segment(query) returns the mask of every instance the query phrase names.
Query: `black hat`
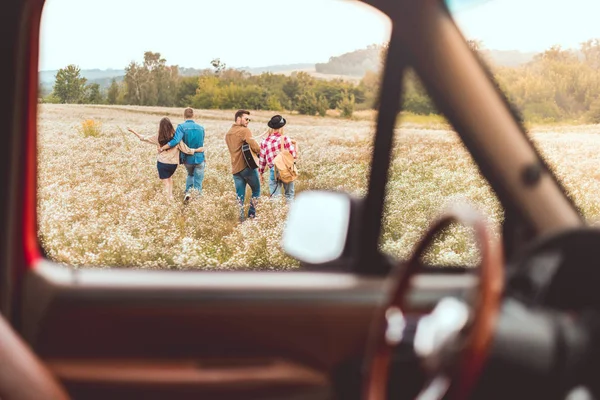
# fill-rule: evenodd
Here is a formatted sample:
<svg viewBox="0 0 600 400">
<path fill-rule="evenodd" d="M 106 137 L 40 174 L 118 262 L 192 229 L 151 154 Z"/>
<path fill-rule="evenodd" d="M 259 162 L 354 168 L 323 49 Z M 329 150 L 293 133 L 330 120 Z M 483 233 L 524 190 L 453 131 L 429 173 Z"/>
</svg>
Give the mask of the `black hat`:
<svg viewBox="0 0 600 400">
<path fill-rule="evenodd" d="M 274 129 L 278 129 L 284 127 L 287 121 L 280 115 L 274 115 L 267 124 L 270 128 Z"/>
</svg>

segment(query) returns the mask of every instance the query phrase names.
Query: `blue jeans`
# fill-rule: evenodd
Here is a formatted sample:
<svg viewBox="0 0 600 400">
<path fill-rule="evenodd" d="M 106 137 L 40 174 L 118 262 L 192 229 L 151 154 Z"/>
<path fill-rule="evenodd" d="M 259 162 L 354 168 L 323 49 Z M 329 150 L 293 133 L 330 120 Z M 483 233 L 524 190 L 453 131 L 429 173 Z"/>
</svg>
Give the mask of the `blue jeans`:
<svg viewBox="0 0 600 400">
<path fill-rule="evenodd" d="M 248 217 L 254 217 L 256 214 L 255 206 L 260 195 L 260 182 L 258 172 L 256 169 L 251 169 L 247 167 L 241 171 L 233 175 L 233 178 L 236 192 L 240 206 L 240 220 L 244 220 L 244 204 L 246 188 L 246 184 L 249 185 L 252 191 L 252 198 L 250 202 L 250 206 L 248 212 Z"/>
<path fill-rule="evenodd" d="M 270 168 L 269 186 L 270 194 L 272 198 L 276 198 L 281 196 L 281 189 L 283 185 L 283 187 L 285 196 L 288 203 L 293 200 L 295 192 L 294 182 L 286 183 L 276 181 L 274 172 L 274 168 Z"/>
<path fill-rule="evenodd" d="M 202 185 L 204 177 L 205 171 L 205 161 L 200 164 L 184 164 L 187 171 L 186 184 L 186 193 L 192 188 L 197 189 L 200 195 L 202 192 Z"/>
</svg>

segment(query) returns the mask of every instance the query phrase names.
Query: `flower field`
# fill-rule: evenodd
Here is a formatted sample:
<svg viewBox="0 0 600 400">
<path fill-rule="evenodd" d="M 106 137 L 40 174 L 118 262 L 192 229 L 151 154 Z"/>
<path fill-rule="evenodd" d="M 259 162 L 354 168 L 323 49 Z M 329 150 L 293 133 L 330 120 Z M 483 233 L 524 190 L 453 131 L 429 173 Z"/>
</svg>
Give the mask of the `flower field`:
<svg viewBox="0 0 600 400">
<path fill-rule="evenodd" d="M 140 141 L 125 129 L 130 127 L 145 135 L 156 133 L 160 118 L 167 115 L 175 125 L 183 121 L 183 109 L 149 107 L 62 105 L 40 104 L 38 150 L 38 218 L 40 242 L 48 257 L 56 262 L 79 266 L 163 269 L 233 269 L 278 270 L 295 268 L 299 263 L 284 254 L 279 245 L 287 211 L 285 201 L 268 200 L 268 186 L 264 185 L 255 220 L 239 223 L 229 157 L 223 137 L 233 122 L 234 111 L 197 110 L 196 121 L 205 127 L 207 161 L 203 196 L 194 196 L 187 205 L 182 203 L 186 169 L 180 166 L 174 176 L 175 201 L 166 200 L 156 169 L 156 148 Z M 381 246 L 384 251 L 399 257 L 406 257 L 419 237 L 444 205 L 459 200 L 468 200 L 486 214 L 498 238 L 498 228 L 503 216 L 495 196 L 480 175 L 456 134 L 443 124 L 403 123 L 398 128 L 387 197 Z M 373 119 L 347 120 L 332 116 L 323 118 L 284 114 L 288 119 L 286 134 L 297 139 L 300 146 L 299 168 L 300 176 L 296 184 L 296 194 L 305 190 L 324 189 L 344 191 L 362 197 L 366 192 L 374 127 Z M 589 221 L 600 217 L 600 188 L 600 127 L 588 126 L 533 127 L 530 134 Z M 429 255 L 436 264 L 474 263 L 478 259 L 469 233 L 456 227 L 436 243 Z M 250 127 L 255 136 L 262 135 L 272 112 L 252 112 Z M 95 134 L 84 133 L 92 126 Z"/>
</svg>

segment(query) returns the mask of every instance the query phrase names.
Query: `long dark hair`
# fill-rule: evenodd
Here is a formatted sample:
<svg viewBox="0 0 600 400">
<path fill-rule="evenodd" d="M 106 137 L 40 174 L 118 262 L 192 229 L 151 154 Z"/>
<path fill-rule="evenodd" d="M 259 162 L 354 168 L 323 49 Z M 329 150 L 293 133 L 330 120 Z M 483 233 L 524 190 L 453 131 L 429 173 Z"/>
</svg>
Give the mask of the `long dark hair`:
<svg viewBox="0 0 600 400">
<path fill-rule="evenodd" d="M 169 118 L 163 117 L 160 122 L 158 136 L 159 145 L 163 146 L 169 142 L 173 138 L 175 130 Z"/>
</svg>

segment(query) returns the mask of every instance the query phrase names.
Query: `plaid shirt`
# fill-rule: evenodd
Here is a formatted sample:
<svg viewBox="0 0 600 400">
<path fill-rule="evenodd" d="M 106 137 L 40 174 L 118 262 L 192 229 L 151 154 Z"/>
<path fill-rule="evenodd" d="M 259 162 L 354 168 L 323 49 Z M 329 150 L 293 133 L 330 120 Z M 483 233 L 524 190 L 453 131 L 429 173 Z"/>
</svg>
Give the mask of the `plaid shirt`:
<svg viewBox="0 0 600 400">
<path fill-rule="evenodd" d="M 280 137 L 282 136 L 277 132 L 262 140 L 260 146 L 259 169 L 260 174 L 263 174 L 267 166 L 273 169 L 273 160 L 280 151 L 281 145 Z M 293 157 L 296 158 L 297 156 L 296 150 L 289 137 L 285 136 L 284 139 L 284 148 L 289 150 Z"/>
</svg>

